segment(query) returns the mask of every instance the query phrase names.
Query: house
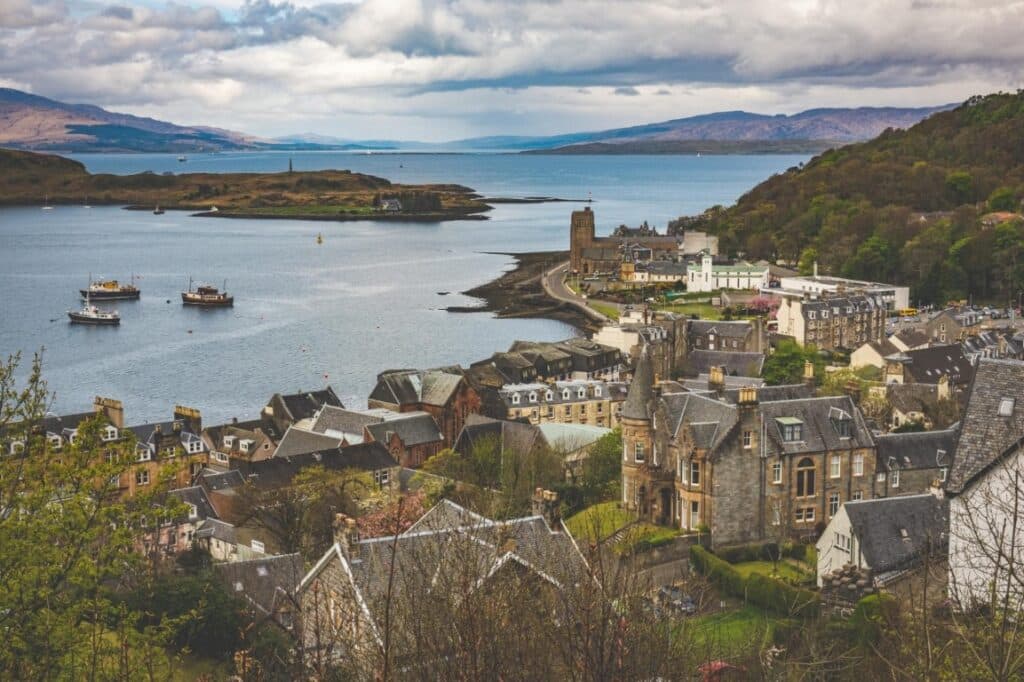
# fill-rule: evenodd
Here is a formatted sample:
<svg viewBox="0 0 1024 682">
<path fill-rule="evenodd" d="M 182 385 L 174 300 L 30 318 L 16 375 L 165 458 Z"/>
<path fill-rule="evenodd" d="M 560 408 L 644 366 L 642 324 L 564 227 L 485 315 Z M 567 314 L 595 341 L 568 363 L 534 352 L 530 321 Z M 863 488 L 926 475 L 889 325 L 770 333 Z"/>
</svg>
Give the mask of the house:
<svg viewBox="0 0 1024 682">
<path fill-rule="evenodd" d="M 811 297 L 828 297 L 852 294 L 876 297 L 890 310 L 908 309 L 910 292 L 909 287 L 829 276 L 818 276 L 816 262 L 813 275 L 808 276 L 793 274 L 780 277 L 778 290 L 792 292 Z"/>
<path fill-rule="evenodd" d="M 885 337 L 887 314 L 886 302 L 880 296 L 859 294 L 837 295 L 820 298 L 809 298 L 806 294 L 775 290 L 781 299 L 776 315 L 779 334 L 791 337 L 800 345 L 813 345 L 820 349 L 834 350 L 839 349 L 854 350 L 871 341 L 882 341 Z"/>
<path fill-rule="evenodd" d="M 626 395 L 626 385 L 618 382 L 607 382 L 596 380 L 576 380 L 572 381 L 558 381 L 547 384 L 509 384 L 497 391 L 506 408 L 503 418 L 511 420 L 526 420 L 533 424 L 548 423 L 571 423 L 614 428 L 618 423 L 618 414 Z"/>
<path fill-rule="evenodd" d="M 899 351 L 906 351 L 929 347 L 931 341 L 929 336 L 924 330 L 913 328 L 905 328 L 895 333 L 888 339 L 892 345 L 896 347 Z"/>
<path fill-rule="evenodd" d="M 168 495 L 184 507 L 184 513 L 172 519 L 158 519 L 156 528 L 144 534 L 139 540 L 139 551 L 146 556 L 158 559 L 172 558 L 193 548 L 199 528 L 208 519 L 217 519 L 218 516 L 209 499 L 205 490 L 200 486 L 190 486 L 169 491 Z"/>
<path fill-rule="evenodd" d="M 378 408 L 359 411 L 325 406 L 318 414 L 309 430 L 333 438 L 340 439 L 342 447 L 367 442 L 381 442 L 402 467 L 417 467 L 444 448 L 443 435 L 431 415 L 425 411 L 401 412 Z"/>
<path fill-rule="evenodd" d="M 354 521 L 341 515 L 336 520 L 336 542 L 302 579 L 296 594 L 302 613 L 303 644 L 308 656 L 327 660 L 361 655 L 377 649 L 387 627 L 393 654 L 410 666 L 427 663 L 412 652 L 434 649 L 425 639 L 437 637 L 439 650 L 450 648 L 450 634 L 441 623 L 450 624 L 478 589 L 487 589 L 490 600 L 503 598 L 509 600 L 533 599 L 548 593 L 554 597 L 585 580 L 589 572 L 583 557 L 557 515 L 558 501 L 555 494 L 541 491 L 535 496 L 534 515 L 502 521 L 487 519 L 444 499 L 400 535 L 361 540 Z M 560 619 L 567 617 L 555 607 L 555 612 L 537 617 Z M 437 619 L 437 625 L 424 628 L 422 618 Z M 563 601 L 553 597 L 548 603 L 556 605 Z"/>
<path fill-rule="evenodd" d="M 877 452 L 875 496 L 880 497 L 925 493 L 945 483 L 952 465 L 958 431 L 956 427 L 937 431 L 881 434 L 875 436 Z"/>
<path fill-rule="evenodd" d="M 324 405 L 330 405 L 336 407 L 345 407 L 332 388 L 329 386 L 324 389 L 310 392 L 300 392 L 285 395 L 278 393 L 274 394 L 261 412 L 261 416 L 272 421 L 275 429 L 279 433 L 284 434 L 291 426 L 312 418 Z"/>
<path fill-rule="evenodd" d="M 753 377 L 760 377 L 766 357 L 763 353 L 697 349 L 690 351 L 683 366 L 683 375 L 690 377 L 697 377 L 701 375 L 710 375 L 713 368 L 722 368 L 726 375 Z"/>
<path fill-rule="evenodd" d="M 749 321 L 731 321 L 691 320 L 687 323 L 687 344 L 690 349 L 701 350 L 763 353 L 765 348 L 765 340 L 761 320 Z"/>
<path fill-rule="evenodd" d="M 910 423 L 920 423 L 926 430 L 935 427 L 929 415 L 934 414 L 940 400 L 951 398 L 951 393 L 948 381 L 945 377 L 941 377 L 938 384 L 919 384 L 915 383 L 907 384 L 891 383 L 886 385 L 886 398 L 891 408 L 889 419 L 889 427 L 895 429 Z"/>
<path fill-rule="evenodd" d="M 123 495 L 132 496 L 157 482 L 161 475 L 161 470 L 170 465 L 174 465 L 173 484 L 181 487 L 189 485 L 195 475 L 206 466 L 208 459 L 208 449 L 201 436 L 202 428 L 201 414 L 197 409 L 175 405 L 172 420 L 127 427 L 135 437 L 135 461 L 129 469 L 120 475 L 118 485 Z"/>
<path fill-rule="evenodd" d="M 272 457 L 281 438 L 272 419 L 262 416 L 260 419 L 244 421 L 233 420 L 225 424 L 204 427 L 200 434 L 209 453 L 209 466 L 221 469 L 229 469 L 232 465 L 232 460 L 242 459 L 250 461 Z"/>
<path fill-rule="evenodd" d="M 860 571 L 876 587 L 898 592 L 901 582 L 913 580 L 924 563 L 932 564 L 930 579 L 936 574 L 944 576 L 948 544 L 949 502 L 940 495 L 926 493 L 898 497 L 846 502 L 828 524 L 816 544 L 817 556 L 817 582 L 825 594 L 831 586 L 829 577 L 849 564 Z M 944 589 L 935 588 L 936 596 L 944 594 Z M 943 570 L 935 571 L 937 565 Z"/>
<path fill-rule="evenodd" d="M 942 380 L 948 381 L 951 392 L 964 388 L 969 384 L 974 372 L 974 367 L 964 354 L 962 347 L 958 342 L 952 344 L 931 346 L 927 348 L 901 352 L 885 357 L 884 383 L 913 383 L 937 385 Z"/>
<path fill-rule="evenodd" d="M 596 237 L 595 213 L 587 205 L 583 210 L 573 211 L 570 220 L 570 272 L 586 275 L 598 273 L 618 273 L 622 262 L 626 256 L 626 249 L 633 251 L 640 248 L 650 251 L 643 254 L 649 258 L 675 257 L 686 242 L 685 237 L 658 235 L 655 229 L 645 232 L 620 232 L 608 237 Z M 710 245 L 717 250 L 717 238 L 710 238 L 715 241 Z"/>
<path fill-rule="evenodd" d="M 1020 449 L 1024 435 L 1024 362 L 982 358 L 967 393 L 966 405 L 946 490 L 950 500 L 949 582 L 951 598 L 963 608 L 992 603 L 993 598 L 999 599 L 1000 607 L 1016 611 L 1024 605 L 1024 594 L 1017 579 L 1024 559 L 1024 547 L 1020 544 L 1021 506 L 1024 496 L 1021 482 L 1024 478 L 1024 452 Z"/>
<path fill-rule="evenodd" d="M 902 350 L 887 339 L 880 341 L 870 341 L 862 345 L 850 354 L 850 368 L 855 370 L 870 366 L 881 369 L 885 367 L 886 361 L 886 357 L 900 353 Z"/>
<path fill-rule="evenodd" d="M 368 408 L 382 408 L 400 412 L 411 412 L 424 411 L 431 415 L 440 429 L 446 446 L 450 446 L 458 436 L 469 413 L 479 413 L 481 406 L 481 397 L 465 377 L 461 368 L 451 367 L 426 370 L 404 369 L 384 371 L 378 375 L 377 382 L 368 399 Z"/>
<path fill-rule="evenodd" d="M 586 379 L 618 380 L 620 373 L 624 368 L 622 354 L 619 349 L 579 337 L 569 339 L 551 344 L 525 341 L 515 341 L 509 350 L 526 355 L 532 352 L 539 352 L 551 347 L 568 355 L 571 360 L 571 367 L 566 374 L 565 364 L 559 366 L 557 374 L 549 372 L 545 375 L 538 372 L 538 376 L 543 378 Z"/>
<path fill-rule="evenodd" d="M 747 543 L 775 537 L 812 536 L 847 500 L 872 498 L 876 455 L 875 444 L 860 412 L 849 396 L 790 399 L 788 387 L 780 400 L 762 400 L 757 387 L 739 388 L 734 402 L 699 393 L 657 393 L 649 361 L 642 355 L 620 417 L 624 447 L 622 470 L 623 506 L 643 521 L 687 529 L 709 528 L 713 546 Z"/>
<path fill-rule="evenodd" d="M 1003 330 L 985 330 L 968 336 L 962 340 L 963 351 L 966 357 L 975 365 L 980 358 L 1015 359 L 1019 360 L 1024 359 L 1024 335 L 1011 329 Z"/>
<path fill-rule="evenodd" d="M 970 334 L 979 330 L 982 319 L 981 314 L 970 309 L 947 308 L 935 314 L 924 325 L 924 330 L 931 340 L 943 344 L 958 342 Z"/>
<path fill-rule="evenodd" d="M 688 266 L 684 263 L 666 260 L 652 260 L 636 266 L 629 281 L 641 283 L 664 284 L 671 284 L 686 281 Z"/>
<path fill-rule="evenodd" d="M 687 291 L 692 292 L 711 292 L 728 289 L 741 290 L 756 290 L 769 285 L 769 267 L 765 265 L 757 265 L 741 262 L 729 265 L 715 265 L 712 253 L 705 252 L 701 254 L 699 262 L 690 263 L 687 268 L 686 275 Z"/>
<path fill-rule="evenodd" d="M 244 601 L 248 609 L 257 621 L 271 620 L 290 632 L 294 628 L 296 609 L 293 595 L 304 574 L 304 567 L 301 555 L 297 553 L 259 557 L 240 561 L 213 564 L 214 573 L 232 595 Z"/>
</svg>

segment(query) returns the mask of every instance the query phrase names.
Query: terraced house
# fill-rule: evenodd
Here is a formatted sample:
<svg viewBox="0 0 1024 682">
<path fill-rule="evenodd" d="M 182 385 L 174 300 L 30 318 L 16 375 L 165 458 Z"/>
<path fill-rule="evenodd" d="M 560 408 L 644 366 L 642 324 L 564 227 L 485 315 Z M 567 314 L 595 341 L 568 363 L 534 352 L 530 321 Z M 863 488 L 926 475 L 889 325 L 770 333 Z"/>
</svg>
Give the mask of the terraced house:
<svg viewBox="0 0 1024 682">
<path fill-rule="evenodd" d="M 516 384 L 503 387 L 498 392 L 507 412 L 502 418 L 512 420 L 526 420 L 533 424 L 556 423 L 579 424 L 613 428 L 619 424 L 619 413 L 627 391 L 624 383 L 589 380 L 548 382 L 546 383 Z"/>
<path fill-rule="evenodd" d="M 776 315 L 779 333 L 793 338 L 801 345 L 813 345 L 821 349 L 856 349 L 869 342 L 881 342 L 885 337 L 887 313 L 885 301 L 879 296 L 859 295 L 837 296 L 822 298 L 810 298 L 807 294 L 783 291 L 778 294 L 782 299 Z"/>
<path fill-rule="evenodd" d="M 710 529 L 713 545 L 720 546 L 787 537 L 815 535 L 846 501 L 872 498 L 876 464 L 875 444 L 862 416 L 850 397 L 789 397 L 806 391 L 805 386 L 756 388 L 752 386 L 718 394 L 690 392 L 663 393 L 656 390 L 649 360 L 643 353 L 621 415 L 623 435 L 623 506 L 645 521 L 687 529 Z"/>
</svg>

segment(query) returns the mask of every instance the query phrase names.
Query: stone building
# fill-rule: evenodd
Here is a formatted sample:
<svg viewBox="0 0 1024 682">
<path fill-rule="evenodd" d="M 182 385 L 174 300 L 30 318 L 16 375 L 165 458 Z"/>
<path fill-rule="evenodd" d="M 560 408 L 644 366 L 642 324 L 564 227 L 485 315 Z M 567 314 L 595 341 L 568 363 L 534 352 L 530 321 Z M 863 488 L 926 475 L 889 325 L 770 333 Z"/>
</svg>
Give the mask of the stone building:
<svg viewBox="0 0 1024 682">
<path fill-rule="evenodd" d="M 573 273 L 584 274 L 605 273 L 618 274 L 625 255 L 624 250 L 627 244 L 650 249 L 651 257 L 656 259 L 662 256 L 673 258 L 682 254 L 681 247 L 685 242 L 683 237 L 635 234 L 621 234 L 617 236 L 598 238 L 595 233 L 594 212 L 587 206 L 582 210 L 572 212 L 570 224 L 570 269 Z"/>
<path fill-rule="evenodd" d="M 368 399 L 368 408 L 383 408 L 399 412 L 425 411 L 432 416 L 443 434 L 445 446 L 450 447 L 455 441 L 469 414 L 480 412 L 481 397 L 465 377 L 462 368 L 451 367 L 426 370 L 404 369 L 384 371 L 378 375 L 377 382 Z"/>
<path fill-rule="evenodd" d="M 626 395 L 626 385 L 618 382 L 606 382 L 594 380 L 578 380 L 547 383 L 517 384 L 506 385 L 498 391 L 507 411 L 501 418 L 512 420 L 526 420 L 533 424 L 556 423 L 579 424 L 613 428 L 618 424 L 621 407 Z"/>
<path fill-rule="evenodd" d="M 957 427 L 934 431 L 883 434 L 876 436 L 877 456 L 875 490 L 875 497 L 886 497 L 927 493 L 934 487 L 941 487 L 947 479 L 952 464 L 958 432 Z"/>
<path fill-rule="evenodd" d="M 780 303 L 776 316 L 779 334 L 791 337 L 801 345 L 813 345 L 821 349 L 834 350 L 839 349 L 854 350 L 869 342 L 881 342 L 885 337 L 887 313 L 885 302 L 879 297 L 863 295 L 838 296 L 827 298 L 809 298 L 804 294 L 790 295 L 782 291 Z"/>
<path fill-rule="evenodd" d="M 710 528 L 712 543 L 718 546 L 797 536 L 815 536 L 845 501 L 872 498 L 876 461 L 876 446 L 858 408 L 849 396 L 787 399 L 787 393 L 765 396 L 782 400 L 761 400 L 758 387 L 739 388 L 734 403 L 712 394 L 657 392 L 649 360 L 643 353 L 620 418 L 623 434 L 623 506 L 645 521 L 688 529 Z"/>
<path fill-rule="evenodd" d="M 760 318 L 752 320 L 736 321 L 690 320 L 687 324 L 687 341 L 689 349 L 700 350 L 764 353 L 767 345 L 763 322 Z"/>
</svg>

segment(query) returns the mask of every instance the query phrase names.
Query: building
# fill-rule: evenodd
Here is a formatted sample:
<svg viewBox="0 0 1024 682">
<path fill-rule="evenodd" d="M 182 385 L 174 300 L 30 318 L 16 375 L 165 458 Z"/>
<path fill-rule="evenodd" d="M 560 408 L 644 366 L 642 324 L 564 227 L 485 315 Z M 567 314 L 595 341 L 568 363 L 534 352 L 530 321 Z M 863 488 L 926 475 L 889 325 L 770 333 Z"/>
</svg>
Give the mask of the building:
<svg viewBox="0 0 1024 682">
<path fill-rule="evenodd" d="M 572 212 L 570 224 L 570 270 L 574 273 L 587 275 L 601 273 L 617 275 L 626 256 L 626 248 L 630 247 L 631 252 L 638 247 L 649 250 L 649 258 L 656 259 L 663 257 L 672 260 L 684 253 L 683 248 L 687 242 L 685 237 L 669 236 L 659 236 L 655 230 L 648 229 L 645 235 L 635 231 L 620 232 L 617 236 L 600 238 L 596 237 L 594 212 L 587 206 L 582 210 Z M 717 238 L 713 244 L 717 249 Z"/>
<path fill-rule="evenodd" d="M 225 424 L 204 427 L 201 436 L 209 453 L 209 466 L 222 470 L 231 468 L 233 460 L 245 460 L 249 461 L 268 458 L 273 456 L 282 434 L 278 433 L 274 421 L 267 416 L 259 419 L 244 421 L 235 420 Z"/>
<path fill-rule="evenodd" d="M 984 330 L 966 337 L 962 342 L 963 352 L 973 365 L 981 358 L 1011 359 L 1024 360 L 1024 335 L 1012 329 L 1003 330 Z"/>
<path fill-rule="evenodd" d="M 924 325 L 924 331 L 932 341 L 944 344 L 958 342 L 970 335 L 979 331 L 983 317 L 980 313 L 970 309 L 947 308 L 932 316 Z"/>
<path fill-rule="evenodd" d="M 515 341 L 509 350 L 531 359 L 538 371 L 537 378 L 542 380 L 553 379 L 583 380 L 596 379 L 616 382 L 624 369 L 623 356 L 619 349 L 581 337 L 574 337 L 560 342 L 548 343 L 525 341 Z M 571 361 L 571 367 L 565 364 L 561 354 L 567 355 Z M 557 350 L 560 354 L 551 354 Z"/>
<path fill-rule="evenodd" d="M 368 442 L 376 442 L 384 445 L 402 468 L 415 468 L 444 449 L 444 438 L 432 415 L 424 411 L 400 412 L 384 409 L 371 409 L 359 411 L 323 406 L 309 430 L 339 439 L 343 447 Z"/>
<path fill-rule="evenodd" d="M 754 320 L 735 321 L 687 320 L 687 344 L 689 349 L 700 350 L 764 353 L 766 342 L 762 322 L 759 318 Z"/>
<path fill-rule="evenodd" d="M 851 295 L 861 295 L 870 297 L 881 301 L 887 310 L 899 310 L 909 308 L 909 287 L 835 277 L 817 275 L 817 264 L 815 264 L 815 274 L 811 276 L 787 276 L 779 278 L 779 290 L 798 293 L 802 295 L 821 298 Z M 777 289 L 765 293 L 778 293 Z"/>
<path fill-rule="evenodd" d="M 469 414 L 481 412 L 481 397 L 465 377 L 461 368 L 440 368 L 428 370 L 402 369 L 385 371 L 378 375 L 377 382 L 368 399 L 368 408 L 382 408 L 400 412 L 427 412 L 432 416 L 444 437 L 445 447 L 454 443 Z"/>
<path fill-rule="evenodd" d="M 889 342 L 900 351 L 914 350 L 930 346 L 930 338 L 927 333 L 920 329 L 910 328 L 903 328 L 888 338 Z"/>
<path fill-rule="evenodd" d="M 214 564 L 214 573 L 223 584 L 229 593 L 243 601 L 256 622 L 270 620 L 288 631 L 293 631 L 295 615 L 294 591 L 301 581 L 304 574 L 303 560 L 299 553 L 259 557 L 241 561 Z"/>
<path fill-rule="evenodd" d="M 329 386 L 324 389 L 310 392 L 300 392 L 285 395 L 278 393 L 274 394 L 261 413 L 262 417 L 270 420 L 273 424 L 276 432 L 284 434 L 290 426 L 310 419 L 325 405 L 331 405 L 337 407 L 344 407 L 342 403 L 332 388 Z"/>
<path fill-rule="evenodd" d="M 510 420 L 524 420 L 533 424 L 552 423 L 580 424 L 613 428 L 618 424 L 618 415 L 627 390 L 625 384 L 592 380 L 578 380 L 561 382 L 505 385 L 498 393 L 505 406 L 506 412 L 503 418 Z"/>
<path fill-rule="evenodd" d="M 1024 500 L 1024 452 L 1020 449 L 1024 434 L 1024 361 L 981 359 L 967 394 L 966 405 L 946 490 L 950 500 L 949 573 L 950 597 L 964 609 L 984 604 L 1017 611 L 1024 606 L 1024 592 L 1018 580 L 1024 559 L 1024 546 L 1020 544 L 1021 510 Z"/>
<path fill-rule="evenodd" d="M 201 436 L 202 428 L 201 414 L 197 409 L 175 405 L 172 420 L 127 427 L 135 437 L 135 463 L 119 477 L 118 487 L 124 495 L 131 496 L 156 484 L 167 467 L 173 467 L 173 487 L 183 487 L 189 485 L 195 475 L 207 465 L 209 457 L 207 448 Z M 120 414 L 119 402 L 117 408 L 103 406 L 106 415 Z"/>
<path fill-rule="evenodd" d="M 630 281 L 640 283 L 663 284 L 673 284 L 687 281 L 688 266 L 684 263 L 665 260 L 652 260 L 646 263 L 638 264 L 632 269 L 632 275 L 628 280 L 623 276 L 623 281 Z"/>
<path fill-rule="evenodd" d="M 886 305 L 881 298 L 864 295 L 837 296 L 830 298 L 806 298 L 804 294 L 790 294 L 782 293 L 776 316 L 779 334 L 791 337 L 800 345 L 813 345 L 820 349 L 835 350 L 840 349 L 851 350 L 856 349 L 869 342 L 881 342 L 885 337 L 887 314 Z"/>
<path fill-rule="evenodd" d="M 934 431 L 883 434 L 875 437 L 877 453 L 875 497 L 922 494 L 944 485 L 952 465 L 958 431 L 954 428 Z"/>
<path fill-rule="evenodd" d="M 862 345 L 850 354 L 850 369 L 860 369 L 869 366 L 884 369 L 886 362 L 886 357 L 900 353 L 901 349 L 887 339 L 879 341 L 870 341 Z"/>
<path fill-rule="evenodd" d="M 933 573 L 944 574 L 948 544 L 949 502 L 940 494 L 926 493 L 906 496 L 847 502 L 829 522 L 817 543 L 817 584 L 826 589 L 831 575 L 849 565 L 859 570 L 877 588 L 885 588 L 890 591 L 899 589 L 898 583 L 914 579 L 924 563 L 932 563 Z M 936 596 L 944 594 L 944 589 L 935 588 Z M 934 571 L 935 566 L 941 566 L 942 570 Z"/>
<path fill-rule="evenodd" d="M 340 515 L 336 521 L 336 542 L 304 577 L 295 593 L 302 612 L 302 643 L 309 657 L 325 660 L 356 657 L 377 649 L 387 626 L 394 655 L 410 665 L 428 662 L 411 655 L 418 648 L 434 649 L 424 638 L 438 636 L 438 649 L 451 649 L 448 628 L 463 604 L 468 591 L 485 586 L 493 600 L 499 592 L 509 599 L 533 598 L 550 592 L 555 598 L 545 603 L 560 604 L 559 592 L 583 582 L 588 574 L 586 562 L 558 516 L 558 496 L 542 490 L 536 496 L 533 516 L 499 521 L 487 519 L 445 499 L 399 536 L 360 539 L 354 520 Z M 435 625 L 424 628 L 420 617 L 437 620 Z M 569 618 L 558 610 L 543 618 Z"/>
<path fill-rule="evenodd" d="M 846 501 L 872 498 L 877 449 L 861 414 L 849 396 L 809 398 L 762 400 L 756 387 L 739 388 L 734 403 L 702 393 L 657 393 L 649 363 L 643 354 L 620 416 L 624 445 L 622 505 L 644 521 L 687 529 L 710 529 L 713 546 L 815 535 Z"/>
<path fill-rule="evenodd" d="M 762 353 L 737 351 L 696 349 L 689 352 L 683 366 L 683 375 L 689 377 L 698 377 L 702 375 L 710 375 L 714 368 L 721 368 L 726 375 L 756 377 L 761 375 L 766 356 Z"/>
<path fill-rule="evenodd" d="M 686 274 L 687 292 L 711 292 L 723 290 L 757 290 L 769 285 L 769 267 L 765 265 L 757 265 L 741 262 L 729 265 L 716 265 L 711 253 L 702 253 L 699 262 L 689 262 Z"/>
<path fill-rule="evenodd" d="M 885 394 L 891 409 L 889 419 L 889 426 L 894 429 L 910 423 L 920 423 L 926 430 L 934 427 L 930 416 L 935 414 L 940 400 L 945 400 L 952 397 L 948 380 L 943 376 L 937 384 L 921 384 L 913 383 L 909 384 L 891 383 L 886 385 Z"/>
<path fill-rule="evenodd" d="M 945 345 L 931 346 L 927 348 L 902 352 L 886 357 L 884 380 L 887 384 L 898 383 L 907 384 L 914 383 L 935 385 L 944 380 L 953 391 L 966 387 L 970 382 L 974 373 L 974 367 L 964 354 L 962 347 L 959 343 Z"/>
</svg>

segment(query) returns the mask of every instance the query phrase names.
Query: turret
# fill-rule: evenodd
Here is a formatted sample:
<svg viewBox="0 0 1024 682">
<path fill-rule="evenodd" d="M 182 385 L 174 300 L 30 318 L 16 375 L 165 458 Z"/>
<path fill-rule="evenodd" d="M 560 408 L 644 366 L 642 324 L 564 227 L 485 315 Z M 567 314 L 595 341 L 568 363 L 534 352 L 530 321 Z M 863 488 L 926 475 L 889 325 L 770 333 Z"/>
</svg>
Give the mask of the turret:
<svg viewBox="0 0 1024 682">
<path fill-rule="evenodd" d="M 654 437 L 652 425 L 652 418 L 654 407 L 654 374 L 648 346 L 645 344 L 641 349 L 632 381 L 621 411 L 620 420 L 623 442 L 622 482 L 624 507 L 629 510 L 638 511 L 638 499 L 642 486 L 640 472 L 642 468 L 660 465 L 653 450 Z"/>
</svg>

